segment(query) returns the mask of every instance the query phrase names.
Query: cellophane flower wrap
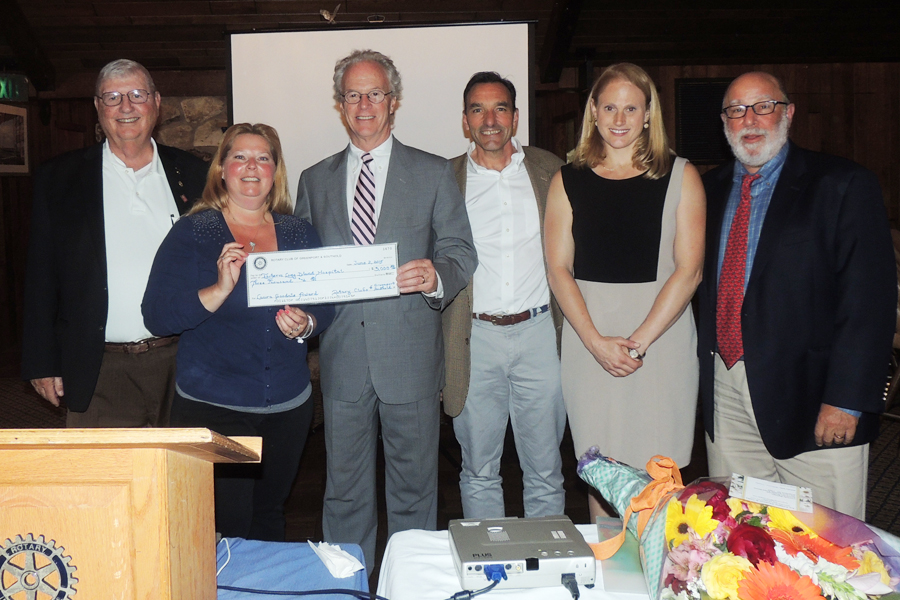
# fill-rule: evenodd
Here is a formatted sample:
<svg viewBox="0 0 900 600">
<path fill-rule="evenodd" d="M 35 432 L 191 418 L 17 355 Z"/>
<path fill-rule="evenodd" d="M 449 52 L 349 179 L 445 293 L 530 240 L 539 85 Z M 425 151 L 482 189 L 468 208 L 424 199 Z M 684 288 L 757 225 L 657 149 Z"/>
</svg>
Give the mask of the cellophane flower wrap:
<svg viewBox="0 0 900 600">
<path fill-rule="evenodd" d="M 581 478 L 600 492 L 603 497 L 624 517 L 626 510 L 641 493 L 653 483 L 653 478 L 644 470 L 640 470 L 609 457 L 602 455 L 597 447 L 593 447 L 579 459 L 578 473 Z M 639 531 L 637 514 L 632 514 L 625 524 L 639 542 L 640 557 L 647 585 L 648 593 L 651 598 L 657 598 L 662 568 L 667 552 L 665 544 L 665 519 L 656 518 L 655 512 L 643 529 Z M 673 495 L 664 493 L 658 503 L 665 504 Z"/>
<path fill-rule="evenodd" d="M 824 598 L 835 600 L 865 600 L 878 597 L 900 599 L 897 591 L 900 585 L 900 539 L 885 533 L 877 534 L 862 521 L 815 504 L 813 513 L 799 513 L 729 497 L 726 480 L 701 479 L 661 497 L 638 535 L 635 514 L 629 520 L 628 527 L 639 538 L 642 564 L 650 597 L 665 600 L 810 600 Z M 593 447 L 579 462 L 579 475 L 599 491 L 618 512 L 624 515 L 631 502 L 652 479 L 647 473 L 603 456 Z"/>
</svg>

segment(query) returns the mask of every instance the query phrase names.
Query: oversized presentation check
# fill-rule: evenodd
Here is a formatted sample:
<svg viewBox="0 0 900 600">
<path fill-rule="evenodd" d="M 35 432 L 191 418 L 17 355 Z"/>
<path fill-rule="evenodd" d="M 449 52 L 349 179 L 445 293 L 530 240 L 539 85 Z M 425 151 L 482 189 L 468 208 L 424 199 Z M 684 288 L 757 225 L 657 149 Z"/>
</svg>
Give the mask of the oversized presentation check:
<svg viewBox="0 0 900 600">
<path fill-rule="evenodd" d="M 254 253 L 249 256 L 246 264 L 248 307 L 279 306 L 287 304 L 307 304 L 350 301 L 400 295 L 396 281 L 398 256 L 396 243 L 362 246 L 340 246 L 303 250 Z"/>
</svg>

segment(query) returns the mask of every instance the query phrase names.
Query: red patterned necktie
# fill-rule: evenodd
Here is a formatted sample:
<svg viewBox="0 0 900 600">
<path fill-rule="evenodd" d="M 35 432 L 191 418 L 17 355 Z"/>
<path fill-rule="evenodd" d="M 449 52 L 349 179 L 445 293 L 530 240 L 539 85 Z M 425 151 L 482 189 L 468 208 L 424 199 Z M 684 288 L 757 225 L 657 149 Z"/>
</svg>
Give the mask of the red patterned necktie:
<svg viewBox="0 0 900 600">
<path fill-rule="evenodd" d="M 362 166 L 355 190 L 353 208 L 353 213 L 351 219 L 351 229 L 355 245 L 371 245 L 374 241 L 376 229 L 375 214 L 375 184 L 370 165 L 374 158 L 368 153 L 364 153 L 362 157 Z"/>
<path fill-rule="evenodd" d="M 743 304 L 748 231 L 751 203 L 751 183 L 759 178 L 759 174 L 746 174 L 742 180 L 740 202 L 732 222 L 719 279 L 716 316 L 717 338 L 719 353 L 729 370 L 743 355 L 741 320 L 741 309 Z"/>
</svg>

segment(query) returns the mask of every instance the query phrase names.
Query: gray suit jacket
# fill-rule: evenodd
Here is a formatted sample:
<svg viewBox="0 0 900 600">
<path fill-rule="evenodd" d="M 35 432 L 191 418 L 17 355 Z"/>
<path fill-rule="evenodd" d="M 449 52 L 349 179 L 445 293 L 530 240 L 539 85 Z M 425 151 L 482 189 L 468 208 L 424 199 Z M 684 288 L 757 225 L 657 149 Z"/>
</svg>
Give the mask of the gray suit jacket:
<svg viewBox="0 0 900 600">
<path fill-rule="evenodd" d="M 398 242 L 399 266 L 413 259 L 430 258 L 440 276 L 445 291 L 442 299 L 427 298 L 419 293 L 387 298 L 336 304 L 336 318 L 320 339 L 321 380 L 324 396 L 352 403 L 360 398 L 368 372 L 380 401 L 390 404 L 402 404 L 436 397 L 444 383 L 443 347 L 440 313 L 466 284 L 476 268 L 477 259 L 463 197 L 454 181 L 449 163 L 444 159 L 404 145 L 395 138 L 374 243 Z M 303 171 L 300 178 L 295 214 L 311 220 L 325 246 L 352 245 L 346 186 L 348 148 Z"/>
<path fill-rule="evenodd" d="M 443 390 L 443 408 L 445 413 L 452 417 L 458 416 L 463 409 L 468 391 L 471 370 L 469 341 L 471 336 L 472 320 L 472 282 L 470 278 L 467 286 L 459 293 L 456 299 L 443 313 L 443 329 L 446 348 L 446 384 Z M 539 211 L 542 244 L 544 233 L 543 224 L 546 202 L 551 179 L 564 163 L 554 154 L 537 148 L 524 146 L 525 156 L 524 163 L 532 184 Z M 465 198 L 467 153 L 451 160 L 459 188 Z M 557 335 L 557 350 L 559 345 L 563 316 L 551 292 L 551 309 Z"/>
</svg>

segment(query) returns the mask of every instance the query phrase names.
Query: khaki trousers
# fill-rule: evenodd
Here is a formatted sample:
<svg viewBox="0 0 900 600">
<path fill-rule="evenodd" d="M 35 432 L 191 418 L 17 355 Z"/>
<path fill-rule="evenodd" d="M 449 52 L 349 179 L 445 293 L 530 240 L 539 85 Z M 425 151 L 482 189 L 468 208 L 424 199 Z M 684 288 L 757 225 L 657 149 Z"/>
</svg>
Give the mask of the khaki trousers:
<svg viewBox="0 0 900 600">
<path fill-rule="evenodd" d="M 736 473 L 771 481 L 811 488 L 813 492 L 813 501 L 865 521 L 865 510 L 869 445 L 829 448 L 806 452 L 789 459 L 779 460 L 770 455 L 761 439 L 751 401 L 744 362 L 739 360 L 731 370 L 726 369 L 721 357 L 716 353 L 714 390 L 715 402 L 714 426 L 715 444 L 706 436 L 710 477 L 726 477 Z"/>
</svg>

